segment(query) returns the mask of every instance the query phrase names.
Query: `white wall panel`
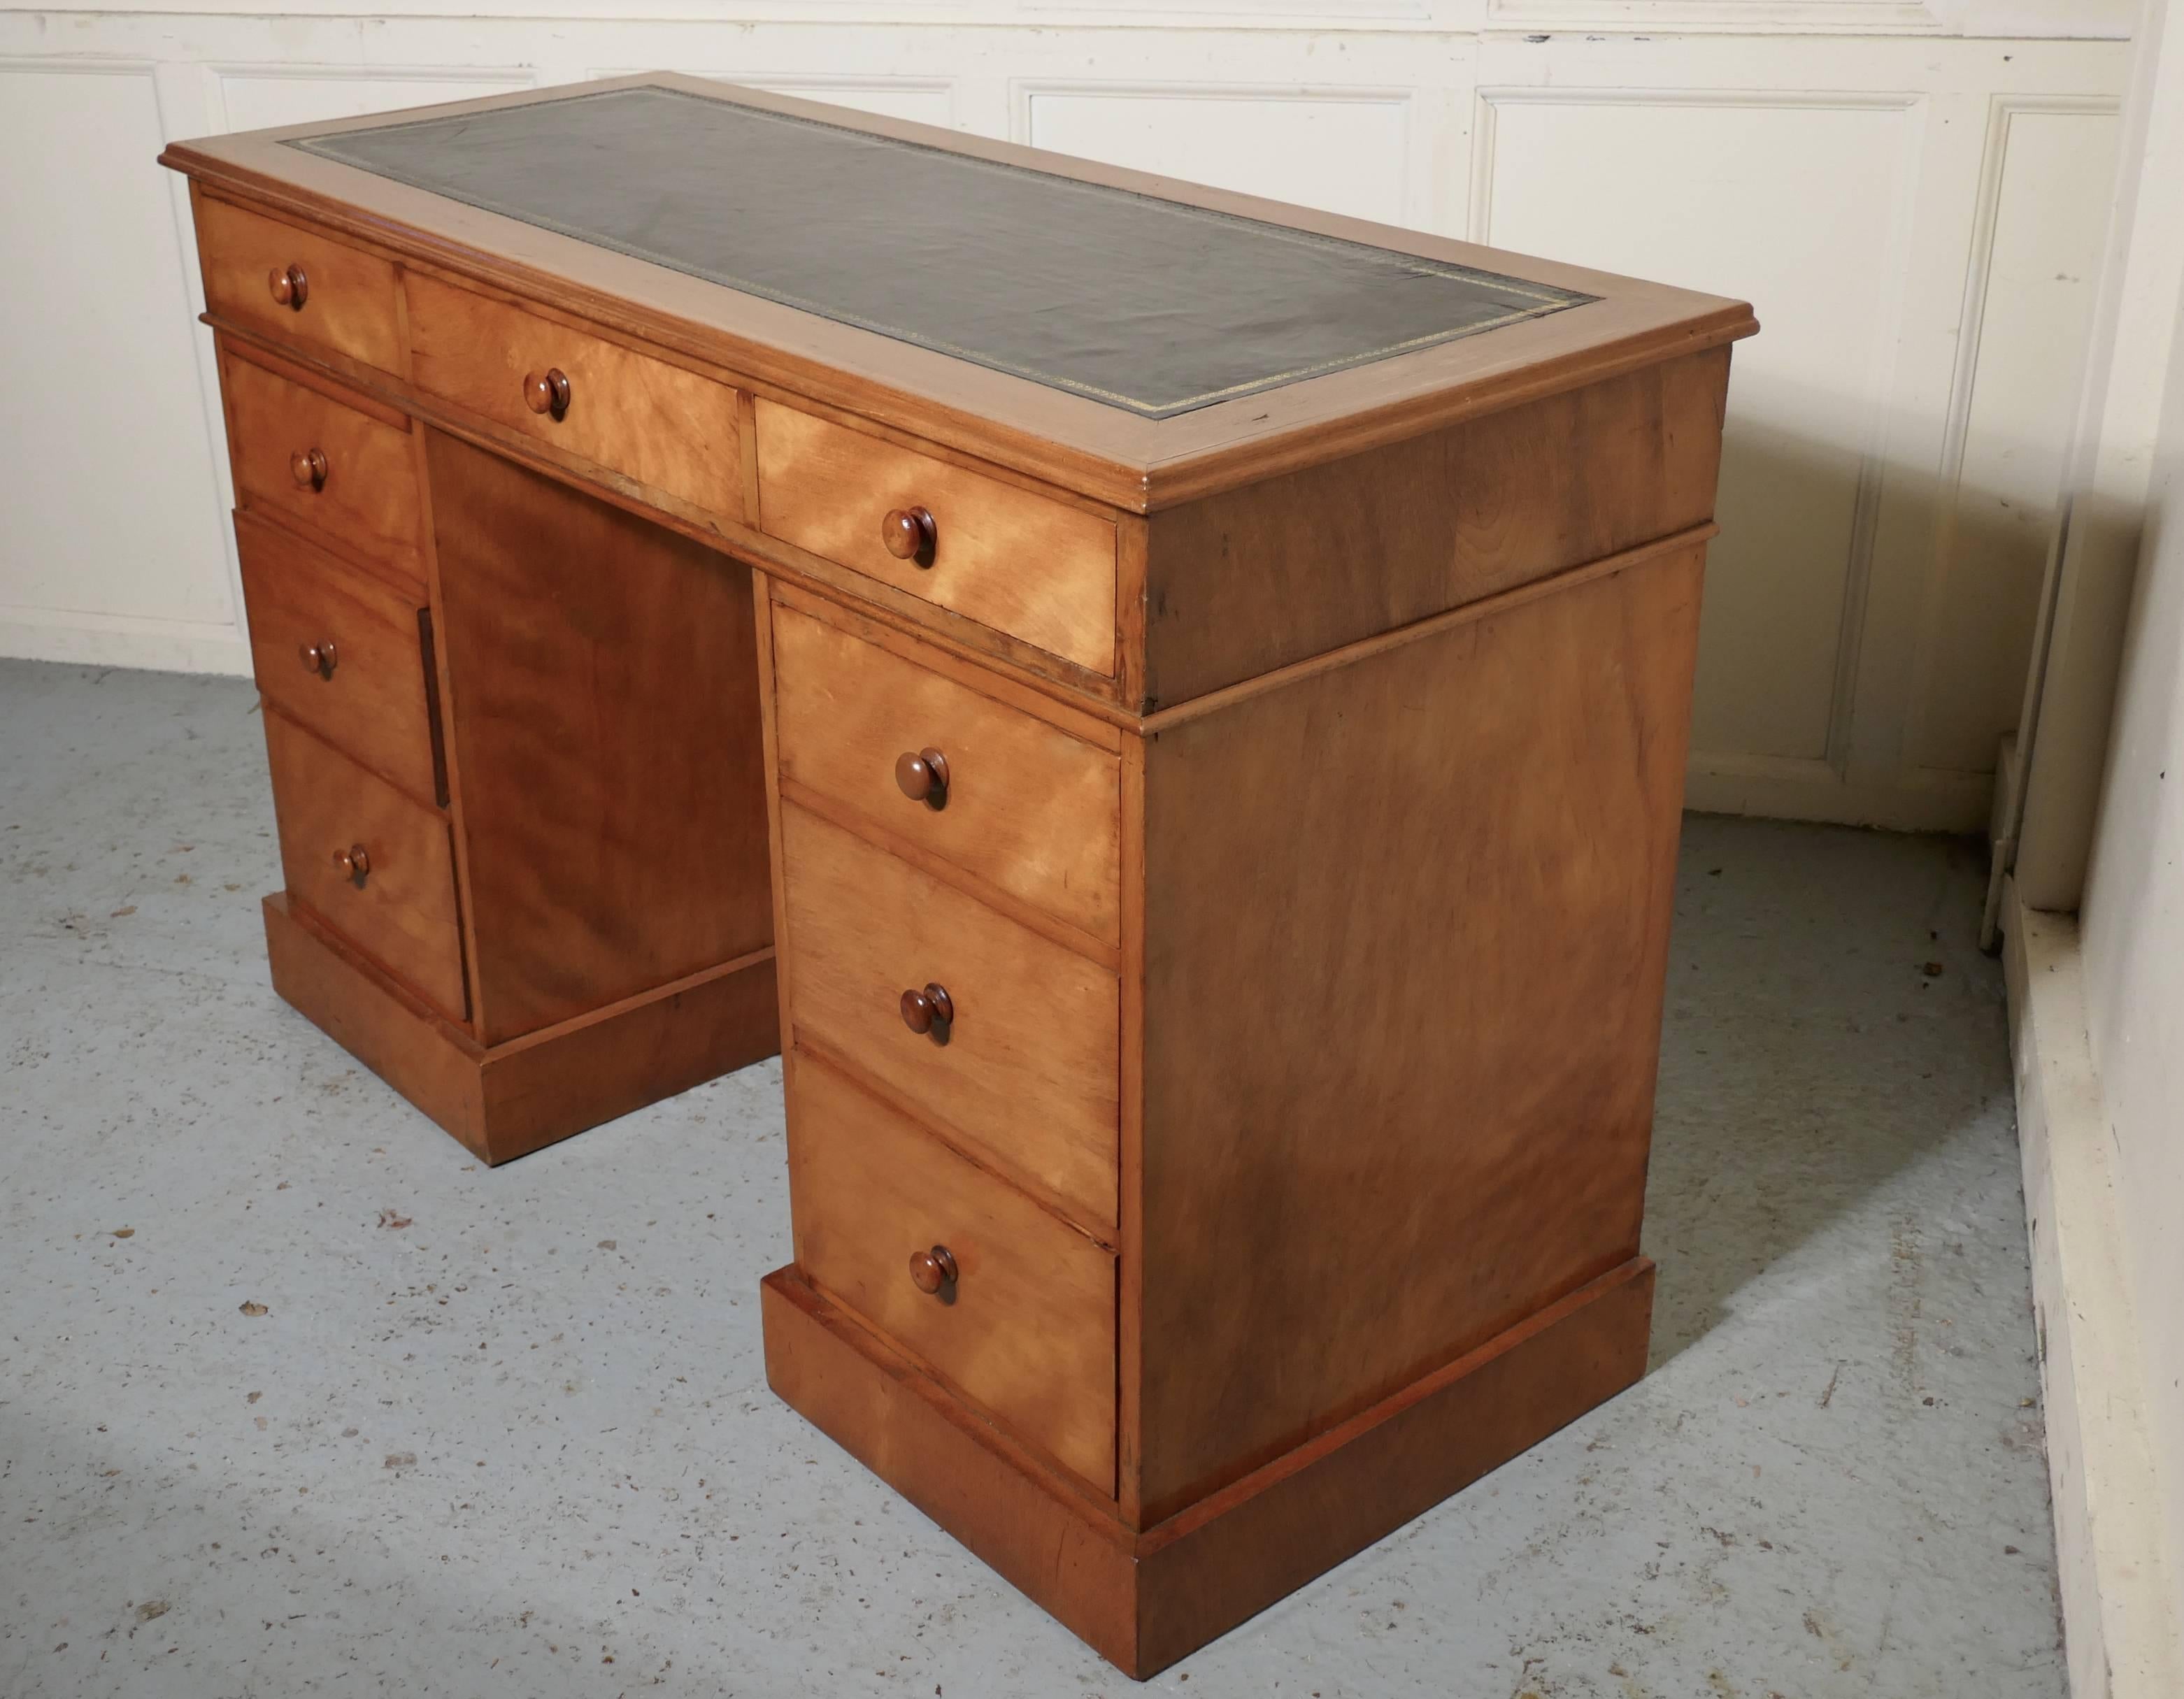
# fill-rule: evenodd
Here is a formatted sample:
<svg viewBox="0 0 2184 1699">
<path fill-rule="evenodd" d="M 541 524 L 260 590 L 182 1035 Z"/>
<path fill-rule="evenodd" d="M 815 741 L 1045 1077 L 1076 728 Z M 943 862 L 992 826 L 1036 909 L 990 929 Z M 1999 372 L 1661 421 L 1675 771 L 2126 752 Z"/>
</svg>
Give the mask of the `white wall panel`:
<svg viewBox="0 0 2184 1699">
<path fill-rule="evenodd" d="M 946 81 L 926 81 L 904 78 L 850 79 L 823 76 L 748 78 L 724 71 L 704 74 L 801 98 L 827 102 L 873 114 L 950 128 L 956 125 L 953 83 Z"/>
<path fill-rule="evenodd" d="M 2085 182 L 2105 181 L 2114 166 L 2119 124 L 2111 104 L 1996 102 L 1990 136 L 1988 187 L 1968 277 L 1964 330 L 1966 354 L 1944 476 L 1951 495 L 1936 543 L 1908 757 L 1923 767 L 1973 772 L 1991 766 L 1999 737 L 2014 725 L 2022 695 L 2040 577 L 2048 549 L 2064 460 L 2062 398 L 2075 394 L 2108 211 L 2105 198 L 2081 192 Z"/>
<path fill-rule="evenodd" d="M 823 102 L 878 115 L 944 127 L 957 127 L 954 80 L 894 75 L 862 76 L 815 72 L 781 74 L 759 64 L 728 69 L 709 66 L 690 70 L 688 74 L 800 98 Z M 600 79 L 638 74 L 655 67 L 634 64 L 617 68 L 592 67 L 587 75 Z"/>
<path fill-rule="evenodd" d="M 242 131 L 366 115 L 406 108 L 480 97 L 531 85 L 532 76 L 519 69 L 488 77 L 473 70 L 451 70 L 434 75 L 407 67 L 377 74 L 345 67 L 277 65 L 223 67 L 217 73 L 226 129 Z"/>
<path fill-rule="evenodd" d="M 1479 132 L 1474 228 L 1496 245 L 1748 298 L 1757 304 L 1763 334 L 1736 348 L 1719 514 L 1723 533 L 1710 551 L 1694 731 L 1697 748 L 1818 761 L 1828 757 L 1847 618 L 1864 565 L 1904 276 L 1908 184 L 1916 164 L 1918 104 L 1907 97 L 1507 90 L 1482 92 L 1492 121 Z"/>
<path fill-rule="evenodd" d="M 0 270 L 0 322 L 8 326 L 8 406 L 0 411 L 0 477 L 5 478 L 4 570 L 0 570 L 0 639 L 16 650 L 61 657 L 98 651 L 102 635 L 116 655 L 158 655 L 169 665 L 236 664 L 236 612 L 226 563 L 220 481 L 206 426 L 176 203 L 153 160 L 164 141 L 151 64 L 0 64 L 0 223 L 10 258 Z"/>
<path fill-rule="evenodd" d="M 1105 88 L 1031 86 L 1024 90 L 1025 139 L 1040 148 L 1387 223 L 1408 222 L 1409 96 L 1403 91 Z"/>
</svg>

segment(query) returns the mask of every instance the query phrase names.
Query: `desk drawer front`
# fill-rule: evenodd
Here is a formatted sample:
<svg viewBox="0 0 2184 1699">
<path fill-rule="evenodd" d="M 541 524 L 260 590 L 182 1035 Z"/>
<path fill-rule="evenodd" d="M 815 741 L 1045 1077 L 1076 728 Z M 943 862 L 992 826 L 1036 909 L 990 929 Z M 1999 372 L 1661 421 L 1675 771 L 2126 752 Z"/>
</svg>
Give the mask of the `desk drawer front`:
<svg viewBox="0 0 2184 1699">
<path fill-rule="evenodd" d="M 1022 1437 L 1041 1447 L 1102 1493 L 1115 1490 L 1116 1264 L 1114 1256 L 808 1056 L 798 1056 L 790 1072 L 789 1146 L 796 1259 L 806 1275 L 925 1360 Z M 956 1277 L 929 1294 L 912 1278 L 911 1257 L 944 1249 Z"/>
<path fill-rule="evenodd" d="M 196 220 L 208 307 L 215 316 L 232 320 L 270 338 L 312 349 L 328 349 L 393 373 L 401 369 L 395 266 L 391 262 L 355 249 L 326 237 L 202 196 L 197 202 Z"/>
<path fill-rule="evenodd" d="M 399 592 L 346 566 L 261 519 L 238 513 L 237 531 L 255 675 L 265 699 L 416 799 L 428 800 L 439 794 L 420 596 Z"/>
<path fill-rule="evenodd" d="M 1117 1221 L 1118 1096 L 1118 984 L 1115 975 L 883 851 L 791 805 L 782 809 L 792 1023 L 797 1031 L 843 1056 L 979 1150 L 997 1168 L 1039 1189 L 1077 1218 L 1105 1228 Z M 931 984 L 944 989 L 955 1012 L 942 1044 L 906 1025 L 901 999 Z"/>
<path fill-rule="evenodd" d="M 755 403 L 761 528 L 786 542 L 848 566 L 1105 676 L 1114 671 L 1117 587 L 1117 533 L 1113 521 L 760 398 Z M 930 517 L 930 530 L 919 543 L 889 520 L 921 514 Z M 912 550 L 905 559 L 890 553 L 889 538 Z"/>
<path fill-rule="evenodd" d="M 779 765 L 783 779 L 827 796 L 891 833 L 1112 944 L 1118 941 L 1119 760 L 1046 723 L 808 616 L 778 605 L 772 610 Z M 946 776 L 897 775 L 900 762 L 938 749 Z M 930 783 L 923 800 L 905 791 Z"/>
<path fill-rule="evenodd" d="M 415 380 L 421 389 L 636 482 L 735 521 L 744 519 L 744 465 L 737 392 L 724 385 L 511 305 L 415 274 L 407 279 Z"/>
<path fill-rule="evenodd" d="M 467 1010 L 450 836 L 445 817 L 415 801 L 287 719 L 276 708 L 264 714 L 284 872 L 288 891 L 370 955 L 393 971 L 452 1019 L 464 1019 Z M 363 850 L 357 877 L 337 862 L 337 856 L 354 857 Z"/>
<path fill-rule="evenodd" d="M 223 384 L 230 420 L 235 482 L 242 505 L 270 509 L 305 527 L 375 555 L 398 559 L 416 571 L 421 504 L 409 431 L 244 359 L 231 350 L 224 362 Z"/>
</svg>

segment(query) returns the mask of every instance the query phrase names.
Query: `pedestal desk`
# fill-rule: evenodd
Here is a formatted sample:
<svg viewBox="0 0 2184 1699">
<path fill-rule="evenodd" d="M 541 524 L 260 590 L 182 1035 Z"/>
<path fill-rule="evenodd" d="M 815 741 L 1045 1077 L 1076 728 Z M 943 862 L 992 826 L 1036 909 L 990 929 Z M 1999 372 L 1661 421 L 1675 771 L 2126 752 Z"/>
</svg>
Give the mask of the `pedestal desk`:
<svg viewBox="0 0 2184 1699">
<path fill-rule="evenodd" d="M 779 1394 L 1125 1671 L 1157 1671 L 1629 1384 L 1643 1370 L 1652 1278 L 1638 1249 L 1693 656 L 1731 342 L 1757 328 L 1743 304 L 688 78 L 655 75 L 170 148 L 191 185 L 228 411 L 242 562 L 287 887 L 265 906 L 278 989 L 480 1154 L 495 1161 L 784 1046 L 794 1261 L 762 1283 L 767 1369 Z"/>
</svg>

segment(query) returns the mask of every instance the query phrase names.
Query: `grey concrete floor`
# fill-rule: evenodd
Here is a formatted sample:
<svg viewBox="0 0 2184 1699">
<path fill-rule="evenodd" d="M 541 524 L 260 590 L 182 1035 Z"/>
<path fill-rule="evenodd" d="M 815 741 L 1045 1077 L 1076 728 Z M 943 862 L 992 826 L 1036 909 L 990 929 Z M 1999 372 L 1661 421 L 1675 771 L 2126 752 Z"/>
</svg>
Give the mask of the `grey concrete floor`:
<svg viewBox="0 0 2184 1699">
<path fill-rule="evenodd" d="M 788 1254 L 777 1067 L 763 1065 L 489 1173 L 272 996 L 262 962 L 256 899 L 278 878 L 254 694 L 242 682 L 0 663 L 0 1696 L 250 1696 L 1123 1695 L 1125 1681 L 770 1396 L 761 1373 L 755 1279 Z M 1695 817 L 1685 830 L 1646 1241 L 1661 1269 L 1652 1373 L 1639 1386 L 1152 1683 L 1184 1695 L 1802 1699 L 2063 1694 L 2035 1356 L 1999 974 L 1974 948 L 1981 874 L 1964 849 L 1930 839 Z"/>
</svg>

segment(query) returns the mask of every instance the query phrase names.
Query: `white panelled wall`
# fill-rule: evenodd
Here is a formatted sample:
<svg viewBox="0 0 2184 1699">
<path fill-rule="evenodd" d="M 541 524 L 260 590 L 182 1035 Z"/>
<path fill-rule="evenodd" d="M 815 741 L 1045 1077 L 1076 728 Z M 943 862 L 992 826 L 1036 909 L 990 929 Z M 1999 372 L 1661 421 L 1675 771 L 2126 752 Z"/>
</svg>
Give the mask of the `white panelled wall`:
<svg viewBox="0 0 2184 1699">
<path fill-rule="evenodd" d="M 2119 8 L 2101 0 L 1200 0 L 1190 11 L 1066 8 L 1031 1 L 857 6 L 787 0 L 769 8 L 653 0 L 644 16 L 493 15 L 490 0 L 417 0 L 406 16 L 181 8 L 142 0 L 129 12 L 29 12 L 0 5 L 0 318 L 7 335 L 9 405 L 0 417 L 0 653 L 130 666 L 247 671 L 217 398 L 182 187 L 152 164 L 163 141 L 657 68 L 688 70 L 1751 299 L 1763 331 L 1736 351 L 1719 517 L 1708 584 L 1690 796 L 1694 806 L 1917 827 L 1971 828 L 1985 818 L 1997 736 L 2014 722 L 2109 195 L 2126 53 Z"/>
</svg>

